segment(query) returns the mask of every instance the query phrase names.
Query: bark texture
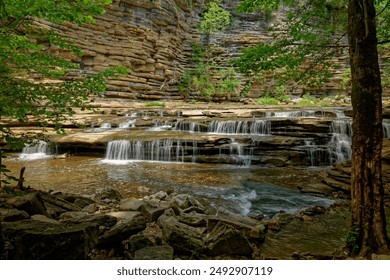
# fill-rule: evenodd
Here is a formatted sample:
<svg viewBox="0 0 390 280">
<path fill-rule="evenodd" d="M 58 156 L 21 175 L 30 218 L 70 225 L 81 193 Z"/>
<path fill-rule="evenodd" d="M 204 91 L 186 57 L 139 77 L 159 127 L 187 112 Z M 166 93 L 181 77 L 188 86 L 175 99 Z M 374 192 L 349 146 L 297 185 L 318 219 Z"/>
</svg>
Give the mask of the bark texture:
<svg viewBox="0 0 390 280">
<path fill-rule="evenodd" d="M 353 128 L 352 147 L 352 181 L 351 194 L 352 198 L 351 205 L 352 216 L 350 233 L 348 237 L 347 244 L 352 255 L 358 255 L 369 258 L 372 253 L 388 253 L 390 244 L 386 231 L 386 222 L 384 210 L 381 160 L 382 140 L 382 93 L 380 73 L 378 61 L 376 28 L 374 0 L 349 0 L 348 33 L 352 83 Z"/>
</svg>

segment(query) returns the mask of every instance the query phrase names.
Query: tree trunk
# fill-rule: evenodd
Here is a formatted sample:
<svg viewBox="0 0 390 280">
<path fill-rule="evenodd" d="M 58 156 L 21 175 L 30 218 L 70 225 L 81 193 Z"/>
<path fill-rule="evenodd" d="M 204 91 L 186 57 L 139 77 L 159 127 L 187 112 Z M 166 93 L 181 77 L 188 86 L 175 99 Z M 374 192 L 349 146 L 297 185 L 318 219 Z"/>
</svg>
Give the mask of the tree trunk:
<svg viewBox="0 0 390 280">
<path fill-rule="evenodd" d="M 374 0 L 349 0 L 348 21 L 348 35 L 352 81 L 353 130 L 352 145 L 352 162 L 351 209 L 352 215 L 350 232 L 347 239 L 347 245 L 350 250 L 351 255 L 357 255 L 370 258 L 372 253 L 389 253 L 390 243 L 386 231 L 386 223 L 383 198 L 384 192 L 382 181 L 381 159 L 382 141 L 382 93 L 380 72 L 378 60 L 375 14 Z"/>
</svg>

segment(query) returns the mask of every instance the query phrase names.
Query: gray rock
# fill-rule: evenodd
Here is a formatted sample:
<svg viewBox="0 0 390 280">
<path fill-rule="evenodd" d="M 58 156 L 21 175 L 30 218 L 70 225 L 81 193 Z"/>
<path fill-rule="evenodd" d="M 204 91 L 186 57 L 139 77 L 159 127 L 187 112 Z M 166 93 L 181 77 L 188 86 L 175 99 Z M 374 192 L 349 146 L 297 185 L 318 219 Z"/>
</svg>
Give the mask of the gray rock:
<svg viewBox="0 0 390 280">
<path fill-rule="evenodd" d="M 46 216 L 50 216 L 49 215 L 42 199 L 40 192 L 33 192 L 20 196 L 16 196 L 11 198 L 7 200 L 8 204 L 20 210 L 27 212 L 30 216 L 36 214 L 41 214 Z"/>
<path fill-rule="evenodd" d="M 56 224 L 60 224 L 60 222 L 54 219 L 49 218 L 43 215 L 37 214 L 36 215 L 32 215 L 31 218 L 33 220 L 40 221 L 48 223 Z"/>
<path fill-rule="evenodd" d="M 114 226 L 109 230 L 104 233 L 104 235 L 99 238 L 99 244 L 105 246 L 105 245 L 116 244 L 120 243 L 124 240 L 146 228 L 146 221 L 145 217 L 140 214 L 130 218 L 121 220 Z"/>
<path fill-rule="evenodd" d="M 221 217 L 209 216 L 208 221 L 207 228 L 208 226 L 208 231 L 210 232 L 214 231 L 214 229 L 222 224 L 224 224 L 237 230 L 247 238 L 253 239 L 254 241 L 259 242 L 261 243 L 265 241 L 265 239 L 267 228 L 264 224 L 258 224 L 250 225 L 246 224 L 233 220 L 226 219 Z"/>
<path fill-rule="evenodd" d="M 89 254 L 97 243 L 98 235 L 98 225 L 89 223 L 69 225 L 61 224 L 57 225 L 52 223 L 37 221 L 31 219 L 29 220 L 10 222 L 6 222 L 2 223 L 3 227 L 4 238 L 10 245 L 8 249 L 8 259 L 38 260 L 41 259 L 70 260 L 74 260 L 89 259 Z"/>
<path fill-rule="evenodd" d="M 136 234 L 127 239 L 124 243 L 127 248 L 127 250 L 133 253 L 136 251 L 146 247 L 155 245 L 148 237 L 142 234 Z"/>
<path fill-rule="evenodd" d="M 151 222 L 155 221 L 163 214 L 166 209 L 166 208 L 159 207 L 155 207 L 152 205 L 148 203 L 144 203 L 141 207 L 141 211 L 142 213 L 149 222 Z"/>
<path fill-rule="evenodd" d="M 182 209 L 186 209 L 191 207 L 194 206 L 204 210 L 204 206 L 197 200 L 192 196 L 187 194 L 178 194 L 173 197 L 171 203 L 173 204 L 171 205 L 176 205 L 180 208 Z"/>
<path fill-rule="evenodd" d="M 179 220 L 180 222 L 184 223 L 193 227 L 206 227 L 207 225 L 207 218 L 209 218 L 205 215 L 199 214 L 195 212 L 188 213 L 190 214 L 183 213 L 180 215 Z"/>
<path fill-rule="evenodd" d="M 145 202 L 142 200 L 141 200 L 134 198 L 129 198 L 121 200 L 119 207 L 119 210 L 124 211 L 140 211 L 141 207 Z"/>
<path fill-rule="evenodd" d="M 253 253 L 253 249 L 250 243 L 246 237 L 238 230 L 231 226 L 220 222 L 207 237 L 205 241 L 207 248 L 205 249 L 205 253 L 212 256 L 225 255 L 230 255 L 251 256 Z"/>
<path fill-rule="evenodd" d="M 158 246 L 146 247 L 142 249 L 136 251 L 134 259 L 137 260 L 173 260 L 173 256 L 174 250 L 171 246 L 167 245 L 161 245 L 163 246 Z"/>
<path fill-rule="evenodd" d="M 94 197 L 94 199 L 97 201 L 104 202 L 105 200 L 111 202 L 119 202 L 122 198 L 122 197 L 118 190 L 113 189 L 109 188 L 103 188 L 96 190 Z"/>
<path fill-rule="evenodd" d="M 204 244 L 203 240 L 199 231 L 195 228 L 180 222 L 173 216 L 168 216 L 164 215 L 159 218 L 158 224 L 162 227 L 163 238 L 167 243 L 173 247 L 176 252 L 187 254 L 192 254 L 195 252 L 199 251 L 203 248 Z"/>
</svg>

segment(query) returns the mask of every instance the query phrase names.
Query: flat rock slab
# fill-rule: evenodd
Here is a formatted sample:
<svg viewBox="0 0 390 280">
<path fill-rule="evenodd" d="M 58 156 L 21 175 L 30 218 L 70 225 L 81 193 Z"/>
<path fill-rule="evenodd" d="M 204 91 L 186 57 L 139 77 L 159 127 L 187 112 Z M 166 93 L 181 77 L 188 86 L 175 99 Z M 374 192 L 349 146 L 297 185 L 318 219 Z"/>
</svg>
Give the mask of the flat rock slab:
<svg viewBox="0 0 390 280">
<path fill-rule="evenodd" d="M 97 243 L 99 227 L 97 224 L 90 223 L 76 224 L 58 224 L 50 223 L 34 220 L 22 220 L 24 221 L 8 222 L 2 222 L 4 238 L 9 245 L 8 249 L 8 259 L 38 260 L 41 259 L 48 260 L 76 260 L 89 259 L 89 254 Z"/>
</svg>

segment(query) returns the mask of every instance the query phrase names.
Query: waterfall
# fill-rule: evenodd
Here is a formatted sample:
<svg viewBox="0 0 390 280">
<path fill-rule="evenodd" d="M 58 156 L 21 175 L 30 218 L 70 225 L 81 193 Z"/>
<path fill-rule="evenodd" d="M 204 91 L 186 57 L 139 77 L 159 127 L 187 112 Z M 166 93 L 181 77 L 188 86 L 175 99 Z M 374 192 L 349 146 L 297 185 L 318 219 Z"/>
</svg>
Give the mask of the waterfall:
<svg viewBox="0 0 390 280">
<path fill-rule="evenodd" d="M 200 123 L 192 122 L 186 122 L 178 121 L 175 125 L 173 129 L 173 130 L 178 131 L 199 132 L 202 132 L 202 127 Z"/>
<path fill-rule="evenodd" d="M 22 151 L 23 152 L 19 155 L 19 159 L 27 160 L 31 160 L 50 157 L 51 152 L 50 147 L 48 143 L 44 141 L 40 140 L 39 140 L 29 144 L 25 144 L 25 146 Z"/>
<path fill-rule="evenodd" d="M 253 151 L 251 150 L 248 152 L 246 152 L 243 145 L 237 142 L 236 141 L 235 139 L 231 139 L 229 144 L 227 146 L 219 148 L 219 155 L 220 157 L 226 154 L 230 157 L 234 159 L 234 160 L 237 165 L 246 166 L 250 166 L 253 154 Z"/>
<path fill-rule="evenodd" d="M 270 134 L 271 128 L 271 122 L 268 120 L 246 120 L 242 121 L 213 121 L 209 123 L 208 130 L 209 133 L 230 134 L 250 134 L 263 135 Z"/>
<path fill-rule="evenodd" d="M 107 148 L 105 159 L 106 160 L 122 161 L 135 160 L 162 161 L 175 161 L 184 162 L 184 148 L 178 140 L 176 144 L 172 139 L 161 139 L 163 140 L 145 141 L 138 141 L 118 140 L 112 141 L 108 143 Z"/>
<path fill-rule="evenodd" d="M 336 121 L 332 121 L 331 128 L 330 128 L 332 135 L 330 142 L 328 144 L 330 148 L 331 154 L 330 153 L 331 158 L 331 162 L 339 162 L 351 159 L 352 153 L 351 145 L 352 129 L 352 125 L 351 121 L 338 120 Z"/>
</svg>

